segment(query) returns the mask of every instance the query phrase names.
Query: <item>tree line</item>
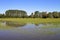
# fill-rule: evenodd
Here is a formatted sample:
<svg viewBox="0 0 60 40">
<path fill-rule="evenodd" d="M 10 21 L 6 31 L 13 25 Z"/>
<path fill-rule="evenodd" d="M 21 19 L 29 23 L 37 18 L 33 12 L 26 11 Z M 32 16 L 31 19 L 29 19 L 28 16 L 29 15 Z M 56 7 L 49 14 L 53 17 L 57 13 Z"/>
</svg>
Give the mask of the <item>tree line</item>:
<svg viewBox="0 0 60 40">
<path fill-rule="evenodd" d="M 60 18 L 60 12 L 55 11 L 53 12 L 42 12 L 36 11 L 32 13 L 30 14 L 32 15 L 27 15 L 27 12 L 23 10 L 5 10 L 7 11 L 3 14 L 0 14 L 0 18 Z"/>
</svg>

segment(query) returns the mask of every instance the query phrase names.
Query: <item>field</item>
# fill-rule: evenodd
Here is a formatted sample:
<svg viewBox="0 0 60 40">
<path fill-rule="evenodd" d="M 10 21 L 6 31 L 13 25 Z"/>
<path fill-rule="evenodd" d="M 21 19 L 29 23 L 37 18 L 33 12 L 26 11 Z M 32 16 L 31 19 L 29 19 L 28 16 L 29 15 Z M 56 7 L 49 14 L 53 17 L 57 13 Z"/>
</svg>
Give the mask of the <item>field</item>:
<svg viewBox="0 0 60 40">
<path fill-rule="evenodd" d="M 48 23 L 59 24 L 60 22 L 60 18 L 0 18 L 0 21 L 8 21 L 21 23 L 32 23 L 37 24 L 44 23 Z"/>
</svg>

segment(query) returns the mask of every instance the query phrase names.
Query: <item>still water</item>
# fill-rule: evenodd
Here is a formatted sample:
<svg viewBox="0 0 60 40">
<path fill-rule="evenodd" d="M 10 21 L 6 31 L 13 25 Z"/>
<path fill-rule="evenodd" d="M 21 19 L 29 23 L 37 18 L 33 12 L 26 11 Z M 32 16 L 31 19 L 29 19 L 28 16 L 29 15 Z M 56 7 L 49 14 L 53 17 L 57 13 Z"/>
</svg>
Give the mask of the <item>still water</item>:
<svg viewBox="0 0 60 40">
<path fill-rule="evenodd" d="M 29 23 L 25 24 L 21 24 L 13 22 L 0 22 L 0 40 L 60 40 L 60 25 L 58 24 L 36 24 L 38 25 Z"/>
</svg>

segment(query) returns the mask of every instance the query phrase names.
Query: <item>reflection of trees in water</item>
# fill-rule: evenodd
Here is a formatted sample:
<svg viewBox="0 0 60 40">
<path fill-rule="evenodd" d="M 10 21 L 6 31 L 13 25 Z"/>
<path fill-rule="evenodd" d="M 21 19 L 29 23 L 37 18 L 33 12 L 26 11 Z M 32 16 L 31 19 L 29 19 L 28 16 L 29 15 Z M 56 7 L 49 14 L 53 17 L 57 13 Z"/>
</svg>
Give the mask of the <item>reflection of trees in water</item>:
<svg viewBox="0 0 60 40">
<path fill-rule="evenodd" d="M 22 23 L 10 22 L 6 22 L 6 25 L 9 26 L 16 27 L 20 27 L 26 25 L 23 23 L 22 25 Z"/>
<path fill-rule="evenodd" d="M 40 24 L 35 24 L 37 26 Z"/>
</svg>

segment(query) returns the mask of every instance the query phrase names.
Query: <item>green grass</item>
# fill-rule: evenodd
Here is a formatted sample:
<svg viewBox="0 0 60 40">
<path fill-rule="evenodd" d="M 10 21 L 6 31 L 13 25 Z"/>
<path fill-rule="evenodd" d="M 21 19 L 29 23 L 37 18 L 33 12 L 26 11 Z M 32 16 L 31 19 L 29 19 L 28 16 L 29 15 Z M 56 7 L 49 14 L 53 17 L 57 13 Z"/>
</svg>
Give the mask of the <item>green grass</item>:
<svg viewBox="0 0 60 40">
<path fill-rule="evenodd" d="M 60 28 L 60 18 L 45 18 L 47 19 L 39 18 L 0 18 L 0 21 L 9 21 L 17 23 L 22 25 L 23 24 L 29 23 L 40 24 L 40 23 L 45 24 L 49 24 L 50 23 L 54 25 L 51 25 L 42 27 L 43 29 L 48 28 Z M 1 25 L 1 22 L 0 25 L 0 29 L 3 29 L 1 30 L 6 29 L 10 29 L 15 27 L 13 27 Z"/>
<path fill-rule="evenodd" d="M 9 21 L 21 23 L 32 23 L 37 24 L 44 23 L 48 23 L 59 24 L 60 22 L 60 18 L 45 18 L 47 19 L 43 18 L 45 19 L 41 18 L 0 18 L 0 21 Z"/>
</svg>

